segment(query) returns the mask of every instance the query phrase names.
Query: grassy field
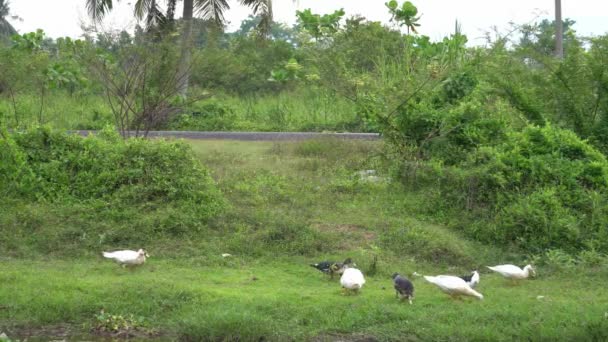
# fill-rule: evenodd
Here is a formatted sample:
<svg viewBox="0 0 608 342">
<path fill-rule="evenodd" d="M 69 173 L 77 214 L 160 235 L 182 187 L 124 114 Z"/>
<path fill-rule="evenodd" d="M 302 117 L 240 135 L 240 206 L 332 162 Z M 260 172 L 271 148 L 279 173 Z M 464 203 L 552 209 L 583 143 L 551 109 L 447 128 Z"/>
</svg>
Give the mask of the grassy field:
<svg viewBox="0 0 608 342">
<path fill-rule="evenodd" d="M 345 142 L 321 140 L 298 143 L 191 141 L 197 156 L 209 167 L 230 204 L 227 212 L 209 224 L 209 230 L 170 240 L 148 241 L 145 247 L 152 256 L 144 266 L 134 270 L 123 269 L 101 257 L 102 245 L 87 244 L 87 249 L 77 249 L 78 239 L 70 247 L 70 253 L 36 251 L 35 244 L 0 259 L 0 330 L 13 339 L 48 340 L 53 338 L 79 340 L 107 339 L 132 334 L 137 338 L 153 338 L 158 340 L 277 341 L 296 340 L 341 341 L 499 341 L 524 340 L 603 341 L 608 339 L 608 293 L 604 289 L 607 268 L 558 270 L 538 267 L 538 278 L 512 286 L 497 275 L 488 273 L 483 265 L 525 261 L 526 256 L 477 244 L 442 224 L 444 213 L 429 211 L 424 193 L 410 192 L 392 182 L 378 142 Z M 461 274 L 477 268 L 482 272 L 479 290 L 486 299 L 452 300 L 421 278 L 412 278 L 416 287 L 414 306 L 396 301 L 389 274 Z M 359 295 L 343 296 L 337 280 L 331 281 L 307 264 L 327 258 L 340 259 L 351 256 L 365 273 L 368 281 Z M 42 204 L 22 207 L 21 220 L 27 221 L 28 212 L 48 212 L 35 218 L 38 225 L 53 224 L 57 228 L 84 225 L 110 225 L 75 212 L 59 217 Z M 359 177 L 358 170 L 376 170 L 378 178 L 371 180 Z M 19 227 L 9 212 L 3 214 L 3 223 Z M 36 230 L 30 221 L 30 233 L 43 232 L 51 240 L 53 230 Z M 233 257 L 223 259 L 220 253 L 232 253 Z"/>
<path fill-rule="evenodd" d="M 483 301 L 470 299 L 455 302 L 421 279 L 415 279 L 416 297 L 413 306 L 395 299 L 389 276 L 372 276 L 359 295 L 346 296 L 341 293 L 337 280 L 332 282 L 306 264 L 309 260 L 302 258 L 274 260 L 244 260 L 238 257 L 215 267 L 198 266 L 190 262 L 159 260 L 153 257 L 147 265 L 134 271 L 122 269 L 100 259 L 85 261 L 16 261 L 5 263 L 1 276 L 2 320 L 12 324 L 7 329 L 23 336 L 29 332 L 28 327 L 46 326 L 50 329 L 69 322 L 65 329 L 93 328 L 97 322 L 94 318 L 103 309 L 108 313 L 126 316 L 133 313 L 140 335 L 148 332 L 160 339 L 215 340 L 330 340 L 339 335 L 348 340 L 357 340 L 365 336 L 383 340 L 573 340 L 605 340 L 608 333 L 608 321 L 605 316 L 608 294 L 598 285 L 604 281 L 598 276 L 541 277 L 513 287 L 497 276 L 482 275 L 480 290 L 486 297 Z M 409 269 L 402 263 L 396 263 L 394 269 Z M 419 270 L 423 272 L 442 272 L 438 269 Z"/>
</svg>

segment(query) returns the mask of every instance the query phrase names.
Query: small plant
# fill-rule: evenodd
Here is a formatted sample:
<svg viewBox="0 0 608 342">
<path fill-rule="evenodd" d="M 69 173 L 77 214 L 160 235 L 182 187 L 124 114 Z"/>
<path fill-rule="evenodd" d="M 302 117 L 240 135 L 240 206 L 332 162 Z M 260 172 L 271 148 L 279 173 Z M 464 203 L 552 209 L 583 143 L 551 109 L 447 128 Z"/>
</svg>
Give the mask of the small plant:
<svg viewBox="0 0 608 342">
<path fill-rule="evenodd" d="M 94 315 L 94 320 L 93 329 L 96 333 L 104 335 L 111 335 L 115 337 L 129 338 L 134 336 L 139 337 L 158 335 L 159 333 L 156 329 L 150 328 L 145 322 L 145 317 L 136 317 L 132 314 L 124 315 L 118 315 L 107 313 L 103 308 L 99 314 Z"/>
<path fill-rule="evenodd" d="M 95 315 L 95 319 L 94 330 L 101 333 L 124 334 L 128 335 L 137 330 L 144 330 L 143 319 L 136 319 L 133 314 L 129 314 L 128 316 L 108 314 L 102 309 L 99 314 Z"/>
</svg>

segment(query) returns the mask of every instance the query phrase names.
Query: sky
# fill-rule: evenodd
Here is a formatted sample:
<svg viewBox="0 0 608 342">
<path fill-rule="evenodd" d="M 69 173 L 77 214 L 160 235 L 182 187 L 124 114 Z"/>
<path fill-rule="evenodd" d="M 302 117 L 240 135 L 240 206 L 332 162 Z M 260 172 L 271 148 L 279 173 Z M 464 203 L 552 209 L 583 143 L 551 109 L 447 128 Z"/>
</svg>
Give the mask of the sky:
<svg viewBox="0 0 608 342">
<path fill-rule="evenodd" d="M 509 32 L 509 22 L 524 24 L 554 16 L 554 0 L 414 0 L 413 2 L 418 8 L 421 15 L 419 32 L 436 40 L 453 33 L 455 20 L 460 21 L 462 30 L 468 37 L 472 44 L 483 44 L 484 33 L 496 27 L 502 32 Z M 21 34 L 41 28 L 52 38 L 66 36 L 77 38 L 82 34 L 81 23 L 90 23 L 84 5 L 86 0 L 10 0 L 11 13 L 22 19 L 8 19 Z M 371 20 L 389 23 L 390 17 L 384 3 L 389 0 L 299 0 L 295 2 L 288 0 L 274 0 L 274 10 L 275 20 L 289 24 L 295 23 L 295 11 L 311 8 L 314 13 L 326 14 L 343 7 L 347 16 L 361 15 Z M 575 29 L 579 34 L 587 36 L 600 35 L 608 33 L 608 1 L 600 0 L 562 0 L 563 18 L 570 18 L 576 21 Z M 120 0 L 111 15 L 106 18 L 100 28 L 104 30 L 130 30 L 136 23 L 132 13 L 132 0 Z M 232 31 L 239 27 L 239 23 L 249 15 L 249 10 L 239 5 L 237 1 L 230 0 L 231 9 L 226 16 L 231 22 L 227 30 Z"/>
</svg>

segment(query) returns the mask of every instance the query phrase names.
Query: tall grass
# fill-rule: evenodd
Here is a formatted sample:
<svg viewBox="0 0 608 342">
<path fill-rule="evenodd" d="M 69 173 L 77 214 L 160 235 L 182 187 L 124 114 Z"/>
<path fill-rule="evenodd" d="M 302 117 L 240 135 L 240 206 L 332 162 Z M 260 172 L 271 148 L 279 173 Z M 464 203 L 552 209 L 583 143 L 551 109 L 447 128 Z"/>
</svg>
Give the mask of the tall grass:
<svg viewBox="0 0 608 342">
<path fill-rule="evenodd" d="M 16 96 L 14 100 L 6 97 L 0 97 L 0 125 L 16 129 L 23 129 L 43 125 L 59 129 L 73 130 L 82 129 L 91 129 L 98 130 L 113 122 L 112 112 L 103 97 L 95 95 L 70 94 L 64 91 L 57 90 L 47 94 L 42 103 L 38 94 L 21 94 Z"/>
<path fill-rule="evenodd" d="M 354 104 L 340 96 L 325 90 L 301 87 L 296 89 L 275 94 L 240 96 L 217 94 L 211 98 L 199 101 L 181 108 L 173 119 L 159 129 L 180 130 L 224 131 L 369 131 L 359 118 Z M 49 91 L 42 103 L 38 94 L 21 94 L 16 96 L 14 101 L 9 97 L 0 97 L 0 125 L 15 129 L 21 129 L 33 127 L 43 124 L 53 128 L 71 130 L 86 129 L 97 130 L 102 129 L 105 125 L 114 123 L 111 109 L 101 94 L 97 95 L 70 94 L 60 90 Z"/>
</svg>

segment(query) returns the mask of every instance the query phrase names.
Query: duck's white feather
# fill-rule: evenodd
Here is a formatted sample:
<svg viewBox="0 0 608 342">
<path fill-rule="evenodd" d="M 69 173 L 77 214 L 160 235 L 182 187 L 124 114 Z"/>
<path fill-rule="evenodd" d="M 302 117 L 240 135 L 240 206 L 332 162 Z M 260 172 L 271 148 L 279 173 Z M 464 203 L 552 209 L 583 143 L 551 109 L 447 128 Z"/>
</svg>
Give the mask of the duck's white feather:
<svg viewBox="0 0 608 342">
<path fill-rule="evenodd" d="M 476 271 L 474 271 L 470 281 L 469 280 L 468 284 L 471 288 L 475 288 L 479 283 L 480 281 L 480 277 L 478 272 Z"/>
<path fill-rule="evenodd" d="M 359 269 L 353 268 L 346 268 L 343 272 L 340 281 L 341 285 L 345 288 L 351 290 L 357 290 L 361 288 L 365 283 L 365 279 L 362 273 Z"/>
<path fill-rule="evenodd" d="M 473 296 L 479 299 L 483 299 L 483 295 L 470 287 L 465 280 L 455 276 L 440 275 L 438 276 L 424 276 L 425 280 L 435 285 L 442 291 L 448 294 L 453 295 L 460 295 Z"/>
<path fill-rule="evenodd" d="M 111 252 L 103 252 L 103 257 L 114 260 L 120 264 L 125 265 L 139 265 L 144 263 L 147 255 L 143 249 L 137 251 L 129 250 L 123 250 Z"/>
<path fill-rule="evenodd" d="M 509 264 L 504 264 L 506 265 L 488 266 L 489 269 L 496 272 L 500 274 L 504 277 L 512 279 L 523 279 L 527 278 L 535 272 L 531 265 L 524 266 L 524 270 L 517 266 Z"/>
</svg>

